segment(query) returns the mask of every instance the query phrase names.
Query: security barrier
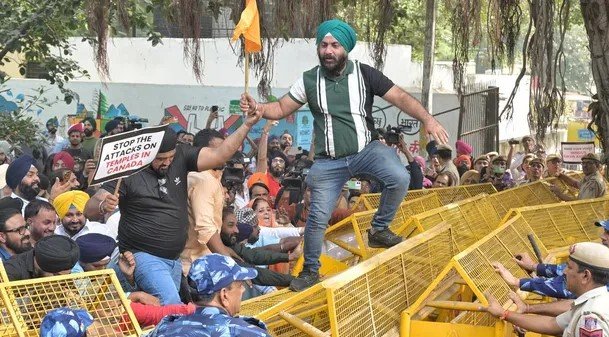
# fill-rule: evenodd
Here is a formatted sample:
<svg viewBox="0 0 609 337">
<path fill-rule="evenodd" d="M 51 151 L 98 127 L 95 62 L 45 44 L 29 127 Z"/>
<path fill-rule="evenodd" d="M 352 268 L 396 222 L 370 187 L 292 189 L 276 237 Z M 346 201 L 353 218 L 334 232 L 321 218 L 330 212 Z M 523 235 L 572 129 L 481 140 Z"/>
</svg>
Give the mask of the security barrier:
<svg viewBox="0 0 609 337">
<path fill-rule="evenodd" d="M 424 189 L 409 191 L 405 199 L 405 201 L 417 199 L 427 195 L 430 193 L 437 193 L 441 204 L 444 205 L 462 200 L 483 193 L 490 194 L 497 193 L 497 191 L 492 184 L 488 183 L 480 184 L 467 185 L 429 189 Z M 377 209 L 380 204 L 381 193 L 373 193 L 369 194 L 364 194 L 359 197 L 358 204 L 363 203 L 366 209 L 370 210 Z"/>
<path fill-rule="evenodd" d="M 405 237 L 411 237 L 427 231 L 439 224 L 445 222 L 451 225 L 455 232 L 455 242 L 459 249 L 464 249 L 493 230 L 499 224 L 500 218 L 490 203 L 486 194 L 480 194 L 480 195 L 466 199 L 425 212 L 415 215 L 403 224 L 404 225 L 396 232 Z"/>
<path fill-rule="evenodd" d="M 369 257 L 375 250 L 368 247 L 367 242 L 367 232 L 371 227 L 371 223 L 376 210 L 368 210 L 370 211 L 359 212 L 352 215 L 327 229 L 325 239 L 332 242 L 351 253 L 364 259 Z M 419 198 L 403 202 L 398 209 L 394 218 L 389 227 L 393 231 L 397 233 L 407 220 L 412 216 L 428 210 L 434 209 L 441 206 L 437 193 L 430 193 Z M 356 246 L 344 240 L 347 238 L 351 238 L 355 237 Z"/>
<path fill-rule="evenodd" d="M 513 215 L 509 214 L 510 209 L 528 206 L 556 203 L 560 201 L 556 196 L 549 188 L 547 184 L 541 181 L 523 185 L 496 193 L 489 196 L 489 200 L 495 209 L 500 218 L 504 218 L 506 220 Z"/>
<path fill-rule="evenodd" d="M 244 314 L 252 314 L 266 322 L 274 336 L 326 335 L 330 332 L 332 336 L 380 336 L 397 327 L 400 308 L 406 308 L 416 300 L 451 259 L 449 255 L 466 249 L 495 230 L 510 208 L 559 202 L 547 186 L 540 182 L 489 195 L 482 194 L 440 207 L 439 195 L 429 194 L 418 200 L 402 203 L 411 206 L 400 210 L 391 226 L 396 232 L 409 239 L 392 249 L 382 250 L 360 249 L 366 246 L 365 232 L 369 227 L 374 211 L 362 212 L 330 228 L 326 237 L 338 242 L 342 234 L 352 233 L 359 237 L 357 246 L 343 242 L 343 246 L 357 256 L 365 256 L 367 260 L 300 293 L 293 293 L 286 290 L 244 302 L 242 308 Z M 460 274 L 453 268 L 436 283 L 454 285 L 459 283 Z M 431 207 L 435 208 L 413 215 L 403 213 L 409 209 L 414 210 L 416 202 L 421 207 Z M 464 322 L 487 319 L 464 315 Z M 526 251 L 524 246 L 514 243 L 513 250 Z M 528 226 L 519 214 L 523 226 Z"/>
<path fill-rule="evenodd" d="M 513 210 L 514 215 L 520 215 L 534 231 L 543 242 L 547 249 L 553 249 L 570 245 L 577 242 L 598 240 L 599 228 L 594 225 L 594 222 L 609 218 L 609 197 L 537 206 L 524 207 Z"/>
<path fill-rule="evenodd" d="M 47 277 L 28 280 L 7 282 L 3 267 L 0 263 L 0 272 L 3 276 L 4 282 L 0 282 L 0 336 L 7 337 L 39 336 L 40 323 L 49 310 L 61 307 L 81 308 L 86 310 L 94 317 L 94 324 L 88 328 L 89 335 L 105 337 L 114 336 L 140 336 L 142 332 L 115 275 L 113 270 L 106 270 L 60 276 Z"/>
<path fill-rule="evenodd" d="M 340 274 L 333 276 L 302 292 L 295 294 L 282 302 L 275 301 L 274 296 L 283 296 L 282 292 L 262 297 L 255 316 L 266 322 L 273 336 L 299 336 L 303 335 L 322 336 L 330 334 L 336 337 L 382 336 L 389 331 L 398 329 L 400 308 L 407 308 L 425 289 L 457 252 L 454 242 L 453 231 L 448 224 L 441 224 L 428 231 L 380 253 Z"/>
<path fill-rule="evenodd" d="M 421 333 L 412 331 L 419 328 L 416 321 L 425 320 L 433 311 L 428 308 L 455 309 L 455 313 L 446 320 L 452 324 L 459 324 L 490 327 L 496 325 L 499 320 L 484 312 L 478 312 L 476 307 L 481 304 L 464 301 L 443 301 L 437 299 L 452 298 L 446 291 L 450 286 L 460 283 L 466 285 L 469 289 L 484 305 L 488 304 L 484 295 L 487 291 L 498 299 L 501 304 L 508 301 L 510 288 L 490 264 L 499 260 L 515 277 L 524 278 L 529 276 L 512 260 L 515 254 L 525 252 L 531 256 L 535 256 L 527 235 L 531 235 L 538 244 L 542 256 L 547 256 L 547 249 L 522 217 L 518 215 L 510 219 L 503 225 L 465 250 L 455 256 L 415 303 L 402 313 L 401 336 L 419 335 Z M 495 336 L 494 332 L 486 336 Z M 453 284 L 446 282 L 451 279 Z M 438 322 L 438 325 L 447 324 Z"/>
<path fill-rule="evenodd" d="M 419 299 L 410 307 L 402 313 L 401 336 L 420 336 L 430 329 L 437 332 L 436 336 L 449 336 L 459 331 L 459 335 L 500 336 L 505 327 L 498 320 L 483 312 L 478 311 L 479 302 L 474 302 L 475 297 L 486 305 L 484 293 L 488 291 L 502 303 L 508 302 L 509 287 L 490 264 L 498 260 L 517 278 L 529 277 L 513 260 L 514 254 L 527 252 L 531 257 L 535 256 L 529 237 L 537 243 L 542 257 L 547 257 L 549 250 L 567 246 L 573 243 L 598 239 L 599 228 L 594 226 L 594 221 L 609 217 L 609 197 L 597 199 L 520 208 L 513 211 L 511 218 L 498 228 L 454 257 Z M 432 314 L 436 317 L 442 317 L 442 321 L 428 322 Z"/>
</svg>

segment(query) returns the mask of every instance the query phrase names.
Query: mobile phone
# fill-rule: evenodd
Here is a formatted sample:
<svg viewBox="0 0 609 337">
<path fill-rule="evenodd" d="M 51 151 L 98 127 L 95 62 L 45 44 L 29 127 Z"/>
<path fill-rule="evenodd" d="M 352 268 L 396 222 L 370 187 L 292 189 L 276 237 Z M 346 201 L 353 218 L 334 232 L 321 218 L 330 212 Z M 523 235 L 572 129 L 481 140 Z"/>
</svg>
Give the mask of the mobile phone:
<svg viewBox="0 0 609 337">
<path fill-rule="evenodd" d="M 346 184 L 347 188 L 351 190 L 360 190 L 361 188 L 361 182 L 357 180 L 349 180 Z"/>
<path fill-rule="evenodd" d="M 73 171 L 67 170 L 63 173 L 63 177 L 61 182 L 65 183 L 65 182 L 69 181 L 70 178 L 72 174 L 72 172 Z"/>
</svg>

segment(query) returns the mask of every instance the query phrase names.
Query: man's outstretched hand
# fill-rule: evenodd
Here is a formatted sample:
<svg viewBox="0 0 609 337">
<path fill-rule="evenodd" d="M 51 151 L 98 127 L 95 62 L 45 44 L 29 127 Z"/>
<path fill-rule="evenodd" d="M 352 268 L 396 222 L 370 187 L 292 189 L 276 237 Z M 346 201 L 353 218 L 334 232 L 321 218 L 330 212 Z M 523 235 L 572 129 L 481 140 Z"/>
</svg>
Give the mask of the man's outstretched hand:
<svg viewBox="0 0 609 337">
<path fill-rule="evenodd" d="M 240 105 L 241 110 L 245 115 L 245 124 L 250 127 L 254 126 L 262 117 L 262 111 L 258 107 L 258 103 L 254 100 L 252 96 L 247 93 L 243 93 L 241 96 Z"/>
<path fill-rule="evenodd" d="M 432 137 L 439 144 L 448 144 L 449 138 L 447 131 L 445 129 L 435 118 L 432 117 L 423 123 L 424 124 L 424 128 L 428 137 Z"/>
</svg>

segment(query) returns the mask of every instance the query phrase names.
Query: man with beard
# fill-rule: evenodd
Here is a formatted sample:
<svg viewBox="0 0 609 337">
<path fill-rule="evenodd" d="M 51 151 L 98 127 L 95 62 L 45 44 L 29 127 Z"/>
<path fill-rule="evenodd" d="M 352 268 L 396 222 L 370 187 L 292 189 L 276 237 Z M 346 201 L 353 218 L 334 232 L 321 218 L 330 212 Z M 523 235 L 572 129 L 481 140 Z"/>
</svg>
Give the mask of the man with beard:
<svg viewBox="0 0 609 337">
<path fill-rule="evenodd" d="M 82 142 L 82 149 L 90 153 L 94 153 L 95 146 L 98 140 L 98 138 L 95 134 L 97 130 L 97 126 L 96 121 L 93 117 L 86 117 L 82 122 L 84 129 L 84 136 Z"/>
<path fill-rule="evenodd" d="M 293 144 L 293 138 L 291 134 L 286 131 L 281 135 L 280 140 L 280 147 L 283 152 L 283 153 L 287 155 Z"/>
<path fill-rule="evenodd" d="M 68 153 L 75 159 L 73 160 L 83 163 L 88 160 L 93 158 L 92 152 L 83 148 L 82 141 L 82 135 L 84 132 L 84 128 L 82 123 L 77 123 L 71 127 L 68 131 L 69 140 L 70 146 L 63 150 Z M 81 164 L 80 166 L 75 166 L 74 171 L 77 174 L 82 172 L 83 168 Z"/>
<path fill-rule="evenodd" d="M 55 230 L 55 234 L 68 237 L 75 241 L 79 237 L 89 233 L 97 233 L 112 236 L 108 230 L 107 226 L 98 222 L 90 221 L 86 219 L 83 213 L 87 202 L 90 199 L 88 194 L 82 191 L 76 190 L 62 193 L 52 201 L 61 222 L 61 226 L 57 226 Z"/>
<path fill-rule="evenodd" d="M 291 115 L 307 102 L 314 118 L 315 162 L 306 178 L 312 192 L 312 204 L 305 231 L 305 258 L 304 269 L 290 287 L 293 291 L 300 291 L 318 282 L 319 258 L 328 221 L 343 186 L 352 176 L 366 173 L 383 182 L 384 187 L 379 208 L 372 221 L 372 227 L 368 233 L 369 246 L 376 248 L 391 247 L 401 242 L 402 238 L 391 232 L 388 227 L 406 194 L 409 183 L 409 174 L 397 155 L 396 151 L 377 140 L 378 135 L 373 123 L 372 106 L 374 95 L 379 96 L 421 122 L 423 131 L 441 144 L 448 143 L 448 134 L 438 121 L 433 118 L 417 100 L 397 86 L 381 72 L 357 61 L 348 60 L 348 54 L 356 45 L 356 33 L 347 23 L 334 19 L 322 23 L 317 30 L 317 49 L 320 65 L 304 73 L 287 94 L 276 102 L 258 104 L 248 92 L 241 95 L 240 109 L 244 112 L 261 111 L 265 119 L 278 120 Z"/>
<path fill-rule="evenodd" d="M 39 241 L 34 248 L 22 253 L 15 255 L 8 260 L 3 262 L 6 273 L 10 281 L 25 280 L 36 278 L 70 274 L 71 270 L 79 260 L 79 248 L 73 240 L 61 236 L 53 235 L 44 238 Z"/>
<path fill-rule="evenodd" d="M 266 179 L 265 183 L 269 188 L 269 195 L 273 202 L 281 186 L 281 180 L 288 162 L 288 158 L 280 149 L 276 150 L 268 150 L 271 148 L 270 144 L 267 148 L 267 142 L 272 138 L 268 136 L 270 130 L 274 124 L 269 121 L 264 126 L 258 149 L 258 152 L 256 172 L 266 174 Z M 249 199 L 253 199 L 251 195 Z"/>
<path fill-rule="evenodd" d="M 140 289 L 159 298 L 162 305 L 181 303 L 178 290 L 180 286 L 182 272 L 180 255 L 184 248 L 188 234 L 188 201 L 187 174 L 191 171 L 204 171 L 222 166 L 239 148 L 252 126 L 256 124 L 261 117 L 260 113 L 251 113 L 244 119 L 244 123 L 217 148 L 182 146 L 176 146 L 177 141 L 175 132 L 168 126 L 157 154 L 150 166 L 122 180 L 118 190 L 116 181 L 103 184 L 100 190 L 86 203 L 85 216 L 92 221 L 102 218 L 105 213 L 113 212 L 118 204 L 121 214 L 118 231 L 119 250 L 133 252 L 136 261 L 135 280 Z"/>
<path fill-rule="evenodd" d="M 242 242 L 238 242 L 239 234 L 239 229 L 236 215 L 233 210 L 227 207 L 223 211 L 223 219 L 221 232 L 220 234 L 223 244 L 235 251 L 241 260 L 236 260 L 237 264 L 247 267 L 252 267 L 258 271 L 258 275 L 253 281 L 254 285 L 287 287 L 294 278 L 294 277 L 288 274 L 279 273 L 265 268 L 254 267 L 255 266 L 261 266 L 292 261 L 297 259 L 301 255 L 296 251 L 291 253 L 281 252 L 260 248 L 249 248 Z"/>
<path fill-rule="evenodd" d="M 222 224 L 222 213 L 224 198 L 224 192 L 221 182 L 223 167 L 219 167 L 201 172 L 188 172 L 188 211 L 189 219 L 188 238 L 181 256 L 183 274 L 188 275 L 191 263 L 197 259 L 208 254 L 215 253 L 238 258 L 234 252 L 223 244 L 220 235 Z M 197 133 L 194 142 L 194 147 L 203 147 L 218 148 L 224 140 L 224 136 L 215 129 L 203 129 Z"/>
<path fill-rule="evenodd" d="M 268 144 L 267 151 L 271 152 L 272 151 L 281 151 L 281 147 L 279 138 L 275 135 L 272 135 L 268 137 Z M 263 134 L 263 138 L 265 136 L 267 136 Z"/>
<path fill-rule="evenodd" d="M 22 211 L 32 201 L 36 199 L 45 200 L 37 196 L 40 191 L 38 184 L 40 183 L 40 179 L 38 175 L 38 170 L 34 165 L 35 161 L 30 155 L 23 155 L 11 163 L 7 169 L 6 178 L 7 185 L 13 190 L 11 197 L 21 199 L 23 202 L 23 206 Z"/>
<path fill-rule="evenodd" d="M 30 241 L 33 246 L 44 237 L 53 235 L 56 229 L 58 218 L 54 207 L 49 202 L 42 200 L 34 200 L 27 205 L 24 210 L 24 217 L 30 229 Z"/>
<path fill-rule="evenodd" d="M 64 138 L 57 134 L 57 129 L 59 125 L 58 121 L 56 117 L 49 119 L 46 123 L 46 127 L 47 131 L 44 134 L 46 143 L 45 147 L 47 151 L 47 155 L 49 155 L 62 150 L 60 149 L 56 149 L 58 145 L 64 143 Z"/>
<path fill-rule="evenodd" d="M 3 262 L 7 260 L 12 256 L 29 250 L 33 247 L 30 241 L 30 233 L 28 224 L 25 221 L 21 213 L 22 203 L 21 199 L 5 198 L 0 200 L 0 258 Z"/>
</svg>

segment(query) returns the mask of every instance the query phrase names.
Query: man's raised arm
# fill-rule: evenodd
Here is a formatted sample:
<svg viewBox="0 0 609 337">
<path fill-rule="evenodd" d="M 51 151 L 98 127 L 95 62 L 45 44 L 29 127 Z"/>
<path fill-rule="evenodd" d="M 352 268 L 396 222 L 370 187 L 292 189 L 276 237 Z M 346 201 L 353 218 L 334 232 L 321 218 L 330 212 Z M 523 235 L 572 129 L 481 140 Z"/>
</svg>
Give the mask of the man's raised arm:
<svg viewBox="0 0 609 337">
<path fill-rule="evenodd" d="M 270 120 L 279 120 L 288 116 L 298 110 L 304 104 L 297 102 L 288 95 L 286 94 L 276 102 L 264 103 L 257 103 L 252 96 L 247 93 L 241 94 L 240 107 L 242 112 L 247 113 L 251 113 L 254 111 L 261 111 L 264 118 Z"/>
<path fill-rule="evenodd" d="M 203 147 L 199 153 L 197 163 L 197 167 L 200 172 L 209 169 L 216 168 L 221 166 L 232 157 L 242 144 L 250 129 L 260 120 L 262 113 L 258 110 L 254 110 L 249 112 L 248 112 L 244 122 L 237 130 L 222 142 L 221 146 L 215 148 Z"/>
</svg>

